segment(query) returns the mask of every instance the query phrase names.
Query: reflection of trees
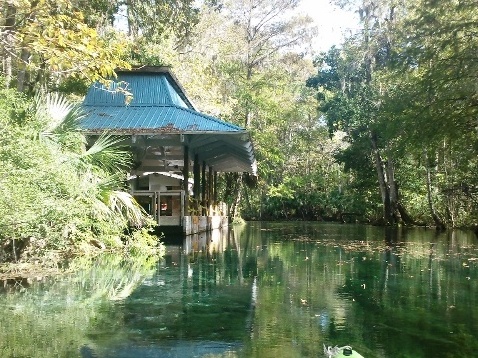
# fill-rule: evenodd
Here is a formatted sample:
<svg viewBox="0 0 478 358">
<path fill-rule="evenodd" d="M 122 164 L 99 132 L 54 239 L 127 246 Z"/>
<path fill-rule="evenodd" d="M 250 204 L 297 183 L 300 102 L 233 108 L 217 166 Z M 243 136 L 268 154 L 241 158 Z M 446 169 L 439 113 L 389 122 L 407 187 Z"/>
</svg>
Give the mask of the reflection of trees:
<svg viewBox="0 0 478 358">
<path fill-rule="evenodd" d="M 462 339 L 467 335 L 472 336 L 476 331 L 473 321 L 465 316 L 478 314 L 475 298 L 478 286 L 471 280 L 465 278 L 472 274 L 463 263 L 462 246 L 457 245 L 451 250 L 451 246 L 443 242 L 445 235 L 435 235 L 431 231 L 415 234 L 409 243 L 403 236 L 407 233 L 397 232 L 387 233 L 385 239 L 387 246 L 384 251 L 367 255 L 367 260 L 357 260 L 356 271 L 347 275 L 346 285 L 339 291 L 352 296 L 360 308 L 353 311 L 359 324 L 364 327 L 365 334 L 377 342 L 387 342 L 386 349 L 392 357 L 395 352 L 414 357 L 429 356 L 445 356 L 443 352 L 454 351 L 453 356 L 472 354 L 478 347 L 474 340 Z M 468 290 L 463 291 L 463 283 L 467 284 Z M 449 332 L 461 332 L 456 335 Z M 376 326 L 380 329 L 369 329 Z M 451 232 L 452 240 L 455 234 Z"/>
<path fill-rule="evenodd" d="M 93 262 L 88 259 L 82 258 L 72 261 L 71 266 L 75 272 L 70 276 L 31 285 L 28 289 L 8 293 L 0 296 L 0 306 L 4 313 L 0 317 L 0 350 L 2 357 L 80 357 L 80 347 L 91 341 L 86 337 L 94 332 L 95 326 L 110 319 L 115 322 L 116 318 L 108 317 L 105 308 L 111 305 L 110 301 L 126 298 L 144 279 L 152 274 L 157 258 L 149 257 L 136 257 L 130 260 L 116 256 L 104 256 Z"/>
<path fill-rule="evenodd" d="M 246 255 L 247 241 L 239 243 L 234 232 L 225 230 L 221 235 L 205 234 L 204 240 L 198 236 L 187 238 L 182 247 L 169 246 L 163 262 L 154 276 L 134 292 L 125 302 L 123 306 L 122 330 L 126 332 L 132 345 L 139 341 L 149 342 L 158 349 L 178 341 L 208 341 L 236 343 L 242 342 L 251 323 L 251 315 L 252 285 L 256 271 L 255 256 Z M 107 330 L 101 333 L 108 337 Z"/>
<path fill-rule="evenodd" d="M 188 260 L 188 264 L 189 270 L 194 270 L 199 277 L 201 282 L 214 282 L 219 284 L 240 282 L 238 284 L 244 284 L 244 278 L 253 277 L 256 271 L 255 255 L 252 256 L 248 254 L 249 246 L 249 241 L 247 238 L 241 243 L 236 233 L 237 227 L 232 230 L 222 230 L 219 235 L 213 237 L 214 233 L 205 233 L 204 246 L 196 246 L 197 250 L 189 250 L 185 252 L 185 255 L 181 255 L 181 260 Z M 188 244 L 184 246 L 190 247 L 195 245 Z M 190 241 L 190 238 L 185 239 Z M 189 271 L 190 275 L 193 272 Z"/>
<path fill-rule="evenodd" d="M 284 237 L 294 237 L 295 233 L 289 232 L 282 227 L 274 228 L 274 224 L 262 227 L 256 223 L 246 235 L 251 238 L 253 247 L 258 248 L 258 288 L 257 303 L 251 345 L 246 355 L 258 357 L 303 357 L 322 356 L 322 343 L 325 343 L 325 336 L 332 325 L 343 325 L 346 309 L 349 304 L 348 300 L 340 300 L 335 291 L 339 287 L 344 283 L 344 272 L 351 268 L 345 258 L 340 258 L 343 250 L 330 246 L 319 247 L 310 242 L 297 240 L 284 241 Z"/>
<path fill-rule="evenodd" d="M 478 311 L 478 272 L 474 238 L 458 232 L 434 235 L 433 231 L 410 229 L 393 230 L 346 225 L 324 225 L 253 223 L 219 237 L 205 237 L 205 246 L 193 244 L 187 255 L 179 248 L 170 247 L 167 255 L 156 269 L 154 260 L 134 266 L 134 262 L 117 261 L 75 274 L 76 280 L 60 281 L 43 292 L 39 289 L 1 297 L 0 305 L 6 313 L 0 319 L 0 353 L 9 340 L 6 356 L 15 356 L 21 349 L 31 356 L 78 356 L 79 342 L 85 342 L 98 354 L 116 345 L 139 342 L 152 342 L 157 345 L 173 341 L 218 341 L 230 343 L 238 353 L 237 342 L 245 342 L 243 357 L 303 357 L 322 356 L 322 344 L 350 344 L 364 356 L 403 357 L 446 357 L 452 350 L 455 356 L 474 356 L 478 347 L 473 337 L 478 333 L 475 322 Z M 107 298 L 128 296 L 113 306 Z"/>
<path fill-rule="evenodd" d="M 469 250 L 472 237 L 453 234 L 435 234 L 432 230 L 411 229 L 335 227 L 323 224 L 321 232 L 303 224 L 285 226 L 281 224 L 265 223 L 261 226 L 255 223 L 247 235 L 253 239 L 254 246 L 258 247 L 258 301 L 250 350 L 251 356 L 320 356 L 320 350 L 313 351 L 324 343 L 353 345 L 361 353 L 367 355 L 367 347 L 382 347 L 383 356 L 395 357 L 398 351 L 409 357 L 443 356 L 451 344 L 456 351 L 469 355 L 476 346 L 475 340 L 467 339 L 476 332 L 473 321 L 467 315 L 475 316 L 477 312 L 475 262 L 472 256 L 470 262 L 462 255 L 475 255 Z M 451 337 L 449 331 L 460 332 Z M 289 346 L 283 342 L 296 342 Z"/>
</svg>

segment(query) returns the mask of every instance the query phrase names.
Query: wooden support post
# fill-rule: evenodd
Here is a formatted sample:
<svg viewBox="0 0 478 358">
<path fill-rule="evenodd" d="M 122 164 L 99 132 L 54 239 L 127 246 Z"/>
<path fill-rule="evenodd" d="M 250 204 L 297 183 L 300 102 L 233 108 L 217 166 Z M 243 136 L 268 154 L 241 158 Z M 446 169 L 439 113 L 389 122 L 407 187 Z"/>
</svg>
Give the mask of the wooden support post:
<svg viewBox="0 0 478 358">
<path fill-rule="evenodd" d="M 202 211 L 202 215 L 207 215 L 206 206 L 207 205 L 206 192 L 207 185 L 206 180 L 206 164 L 203 160 L 202 165 L 202 170 L 201 179 L 202 177 L 201 186 L 202 186 L 201 191 L 201 199 Z"/>
<path fill-rule="evenodd" d="M 208 177 L 208 181 L 207 200 L 207 204 L 208 208 L 210 211 L 210 216 L 212 216 L 214 211 L 210 210 L 213 205 L 212 201 L 213 185 L 213 168 L 211 167 L 209 167 Z"/>
<path fill-rule="evenodd" d="M 200 169 L 199 158 L 198 154 L 195 154 L 193 167 L 194 181 L 193 191 L 195 215 L 199 215 L 200 213 L 198 212 L 200 200 Z"/>
<path fill-rule="evenodd" d="M 185 193 L 184 196 L 184 215 L 188 215 L 189 213 L 189 148 L 188 146 L 184 146 L 184 157 L 183 178 L 183 189 Z"/>
</svg>

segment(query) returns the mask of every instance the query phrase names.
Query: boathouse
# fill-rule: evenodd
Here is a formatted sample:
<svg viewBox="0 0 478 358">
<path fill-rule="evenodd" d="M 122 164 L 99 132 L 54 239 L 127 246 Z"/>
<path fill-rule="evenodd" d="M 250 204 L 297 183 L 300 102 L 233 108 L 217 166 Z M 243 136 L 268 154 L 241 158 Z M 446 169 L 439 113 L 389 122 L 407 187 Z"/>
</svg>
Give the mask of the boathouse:
<svg viewBox="0 0 478 358">
<path fill-rule="evenodd" d="M 99 83 L 92 84 L 82 104 L 85 115 L 81 123 L 82 130 L 92 138 L 107 133 L 124 137 L 125 143 L 134 155 L 134 165 L 129 174 L 130 192 L 144 208 L 156 219 L 160 229 L 177 228 L 187 235 L 222 227 L 228 224 L 227 209 L 218 197 L 217 186 L 217 174 L 223 172 L 237 172 L 255 175 L 257 170 L 255 156 L 249 133 L 243 128 L 197 111 L 173 73 L 166 67 L 143 66 L 129 70 L 117 70 L 118 78 L 107 87 Z"/>
</svg>

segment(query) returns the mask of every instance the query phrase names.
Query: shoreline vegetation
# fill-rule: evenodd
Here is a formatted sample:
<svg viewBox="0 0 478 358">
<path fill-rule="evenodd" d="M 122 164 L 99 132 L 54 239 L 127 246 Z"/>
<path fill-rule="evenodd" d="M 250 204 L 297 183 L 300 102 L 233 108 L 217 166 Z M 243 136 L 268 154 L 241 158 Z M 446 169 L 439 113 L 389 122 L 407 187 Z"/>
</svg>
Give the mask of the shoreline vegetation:
<svg viewBox="0 0 478 358">
<path fill-rule="evenodd" d="M 17 277 L 32 278 L 68 272 L 68 261 L 83 256 L 92 257 L 102 252 L 113 252 L 120 256 L 161 255 L 164 250 L 159 237 L 153 234 L 154 220 L 141 208 L 127 191 L 125 178 L 132 158 L 127 150 L 118 146 L 119 139 L 104 135 L 88 146 L 85 136 L 79 131 L 77 125 L 82 116 L 81 111 L 58 94 L 41 94 L 31 99 L 13 90 L 3 88 L 0 93 L 0 182 L 0 281 Z"/>
<path fill-rule="evenodd" d="M 71 104 L 60 95 L 54 93 L 42 94 L 30 99 L 15 90 L 1 89 L 0 94 L 0 128 L 2 132 L 0 154 L 1 165 L 0 172 L 0 281 L 4 284 L 33 280 L 69 272 L 68 262 L 82 256 L 93 258 L 104 253 L 113 253 L 121 257 L 129 258 L 139 255 L 161 256 L 165 251 L 160 238 L 152 233 L 155 223 L 127 192 L 125 184 L 126 172 L 131 164 L 131 154 L 124 148 L 118 146 L 120 139 L 104 135 L 88 147 L 85 136 L 77 130 L 77 124 L 82 115 L 78 107 Z M 270 203 L 278 199 L 282 209 L 269 219 L 282 220 L 299 220 L 300 210 L 293 211 L 295 206 L 293 193 L 289 193 L 286 199 L 280 192 L 266 199 Z M 335 215 L 336 222 L 357 222 L 358 213 Z M 382 222 L 364 221 L 369 224 L 387 224 Z M 469 226 L 475 233 L 477 227 Z M 424 224 L 415 226 L 433 226 Z"/>
<path fill-rule="evenodd" d="M 115 256 L 116 258 L 126 262 L 131 261 L 139 261 L 147 259 L 157 262 L 164 254 L 164 245 L 158 241 L 157 246 L 139 245 L 129 246 L 113 249 L 103 249 L 92 246 L 88 248 L 84 246 L 81 250 L 64 252 L 61 251 L 45 253 L 48 261 L 44 259 L 31 262 L 16 262 L 0 263 L 0 289 L 14 288 L 23 288 L 27 287 L 34 282 L 42 281 L 51 277 L 67 275 L 72 273 L 78 270 L 77 260 L 83 261 L 81 267 L 84 269 L 94 264 L 95 260 L 100 260 L 106 256 Z M 56 260 L 50 260 L 53 256 Z"/>
</svg>

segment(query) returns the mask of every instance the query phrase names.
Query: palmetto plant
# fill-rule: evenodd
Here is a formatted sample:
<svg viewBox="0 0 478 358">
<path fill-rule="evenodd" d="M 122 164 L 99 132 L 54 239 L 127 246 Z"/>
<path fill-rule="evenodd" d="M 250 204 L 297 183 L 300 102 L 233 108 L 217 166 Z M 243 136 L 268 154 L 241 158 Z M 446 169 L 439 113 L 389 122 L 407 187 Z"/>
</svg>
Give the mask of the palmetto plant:
<svg viewBox="0 0 478 358">
<path fill-rule="evenodd" d="M 119 245 L 130 240 L 124 237 L 125 229 L 132 227 L 150 227 L 152 220 L 126 191 L 126 173 L 131 157 L 128 151 L 118 146 L 120 139 L 106 134 L 97 139 L 93 144 L 88 144 L 78 125 L 82 117 L 81 110 L 76 106 L 70 104 L 58 94 L 43 94 L 36 97 L 29 108 L 27 98 L 8 90 L 0 90 L 0 262 L 28 260 L 38 260 L 53 265 L 55 261 L 44 258 L 54 250 L 68 250 L 94 238 L 98 239 L 108 246 Z"/>
<path fill-rule="evenodd" d="M 83 185 L 84 193 L 95 194 L 89 199 L 97 210 L 92 210 L 103 219 L 114 217 L 119 218 L 131 225 L 137 227 L 141 227 L 149 222 L 148 215 L 129 193 L 124 190 L 125 186 L 126 170 L 131 164 L 131 153 L 118 145 L 123 138 L 105 133 L 101 135 L 87 148 L 86 138 L 80 131 L 79 123 L 83 116 L 80 106 L 70 104 L 65 98 L 56 93 L 48 93 L 43 95 L 39 95 L 35 101 L 36 108 L 35 113 L 40 122 L 44 122 L 44 129 L 39 133 L 40 139 L 48 141 L 51 147 L 59 153 L 60 160 L 70 162 L 76 170 L 75 174 Z"/>
</svg>

